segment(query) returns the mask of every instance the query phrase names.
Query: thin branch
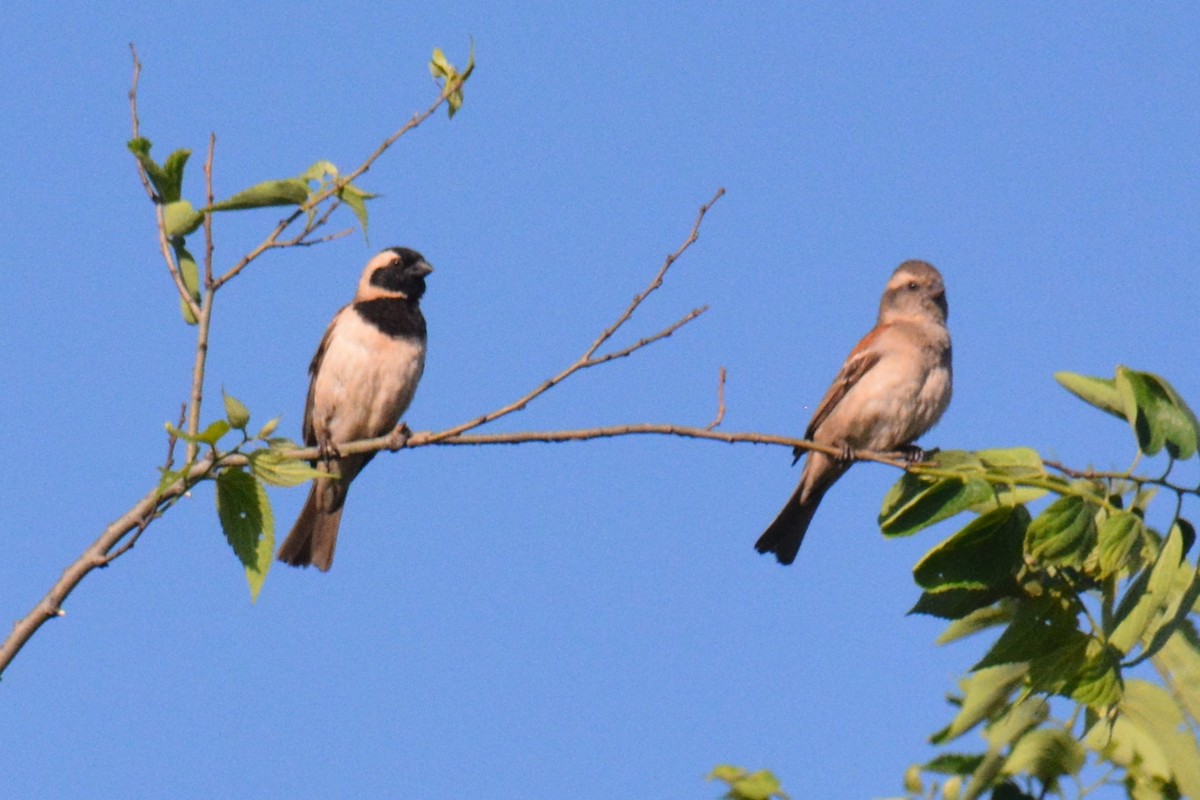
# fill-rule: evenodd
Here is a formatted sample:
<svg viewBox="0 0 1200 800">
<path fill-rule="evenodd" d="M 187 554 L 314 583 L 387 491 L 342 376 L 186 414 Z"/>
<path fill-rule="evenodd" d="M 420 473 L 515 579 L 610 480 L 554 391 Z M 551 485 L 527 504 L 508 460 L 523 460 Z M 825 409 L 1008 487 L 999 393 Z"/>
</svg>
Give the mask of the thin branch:
<svg viewBox="0 0 1200 800">
<path fill-rule="evenodd" d="M 714 419 L 705 429 L 711 431 L 719 426 L 722 422 L 726 412 L 725 399 L 724 393 L 726 378 L 726 369 L 723 365 L 719 371 L 718 389 L 717 393 L 718 397 L 718 404 L 717 413 Z"/>
<path fill-rule="evenodd" d="M 280 242 L 279 237 L 298 219 L 327 200 L 333 198 L 347 186 L 371 168 L 375 162 L 403 136 L 423 123 L 456 91 L 462 88 L 466 78 L 461 77 L 445 87 L 439 96 L 427 109 L 414 115 L 400 128 L 388 137 L 354 170 L 336 179 L 324 190 L 315 194 L 288 216 L 279 222 L 265 240 L 245 255 L 232 267 L 215 281 L 213 289 L 218 289 L 236 276 L 251 263 L 270 249 L 298 244 L 327 218 L 332 209 L 326 212 L 318 224 L 304 229 L 298 240 L 290 243 Z M 336 200 L 334 207 L 341 202 Z"/>
<path fill-rule="evenodd" d="M 206 212 L 204 216 L 205 246 L 205 286 L 211 291 L 213 284 L 213 238 L 212 233 L 213 217 L 211 212 Z M 206 193 L 206 207 L 211 208 L 214 202 L 213 181 L 213 164 L 216 136 L 211 132 L 204 169 Z"/>
<path fill-rule="evenodd" d="M 697 241 L 702 223 L 709 210 L 725 193 L 724 187 L 718 189 L 712 199 L 701 207 L 687 239 L 672 253 L 667 256 L 659 272 L 643 292 L 634 297 L 630 304 L 612 325 L 603 331 L 584 355 L 583 360 L 589 360 L 600 347 L 611 338 L 618 329 L 627 321 L 646 298 L 660 287 L 667 272 L 674 263 Z"/>
<path fill-rule="evenodd" d="M 707 307 L 694 310 L 680 320 L 655 334 L 645 338 L 622 350 L 599 357 L 594 357 L 597 350 L 615 334 L 629 319 L 641 303 L 662 285 L 664 276 L 670 267 L 698 239 L 700 227 L 707 212 L 726 192 L 720 187 L 709 202 L 702 206 L 687 238 L 674 252 L 668 255 L 656 276 L 644 290 L 635 297 L 614 323 L 604 330 L 578 360 L 518 399 L 492 412 L 433 435 L 439 440 L 450 439 L 523 409 L 530 403 L 577 372 L 587 368 L 629 355 L 639 349 L 669 336 L 704 312 Z"/>
<path fill-rule="evenodd" d="M 159 247 L 170 276 L 183 303 L 188 307 L 194 317 L 199 317 L 201 310 L 188 290 L 172 251 L 165 225 L 165 207 L 162 199 L 154 189 L 147 173 L 140 160 L 135 158 L 135 165 L 139 178 L 148 197 L 154 203 Z M 133 74 L 128 95 L 130 105 L 132 136 L 133 140 L 140 138 L 140 122 L 137 106 L 137 95 L 142 65 L 139 60 L 135 46 L 131 42 L 130 47 L 133 64 Z"/>
</svg>

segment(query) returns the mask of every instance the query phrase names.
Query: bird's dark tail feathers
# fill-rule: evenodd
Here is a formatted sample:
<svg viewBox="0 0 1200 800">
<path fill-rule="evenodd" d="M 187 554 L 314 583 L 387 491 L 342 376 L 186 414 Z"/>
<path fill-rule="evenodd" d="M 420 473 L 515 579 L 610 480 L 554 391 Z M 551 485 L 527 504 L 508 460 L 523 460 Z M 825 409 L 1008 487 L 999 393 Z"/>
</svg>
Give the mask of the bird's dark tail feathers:
<svg viewBox="0 0 1200 800">
<path fill-rule="evenodd" d="M 814 487 L 805 501 L 801 502 L 803 482 L 793 494 L 775 519 L 757 541 L 755 547 L 759 553 L 774 553 L 778 562 L 785 565 L 793 563 L 809 526 L 822 498 L 830 484 Z"/>
<path fill-rule="evenodd" d="M 330 482 L 318 480 L 314 482 L 302 512 L 278 552 L 278 560 L 293 566 L 315 566 L 322 571 L 328 571 L 332 564 L 343 506 L 341 502 L 335 503 L 336 507 L 331 510 L 319 508 L 318 496 L 324 489 L 320 484 Z"/>
</svg>

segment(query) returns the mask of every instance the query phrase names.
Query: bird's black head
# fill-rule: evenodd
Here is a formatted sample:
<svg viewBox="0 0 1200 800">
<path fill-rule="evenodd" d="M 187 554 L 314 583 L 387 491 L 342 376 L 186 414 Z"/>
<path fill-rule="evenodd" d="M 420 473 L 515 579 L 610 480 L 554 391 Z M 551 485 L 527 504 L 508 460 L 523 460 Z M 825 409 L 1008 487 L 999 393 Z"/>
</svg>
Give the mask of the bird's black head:
<svg viewBox="0 0 1200 800">
<path fill-rule="evenodd" d="M 405 248 L 396 247 L 384 250 L 374 257 L 368 265 L 365 285 L 360 290 L 360 295 L 370 295 L 385 296 L 391 293 L 399 293 L 411 300 L 419 300 L 426 290 L 425 277 L 434 270 L 417 251 Z"/>
</svg>

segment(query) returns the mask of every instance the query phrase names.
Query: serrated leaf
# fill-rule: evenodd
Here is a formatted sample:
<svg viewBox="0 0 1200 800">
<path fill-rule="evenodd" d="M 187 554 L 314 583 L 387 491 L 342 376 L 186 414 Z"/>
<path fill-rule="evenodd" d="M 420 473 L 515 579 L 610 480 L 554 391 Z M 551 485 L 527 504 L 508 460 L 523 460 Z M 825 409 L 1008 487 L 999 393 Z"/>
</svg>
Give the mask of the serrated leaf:
<svg viewBox="0 0 1200 800">
<path fill-rule="evenodd" d="M 1026 664 L 1005 664 L 975 672 L 960 683 L 964 695 L 959 711 L 948 727 L 930 737 L 933 744 L 942 744 L 963 734 L 1008 705 L 1010 697 L 1023 681 L 1027 670 Z"/>
<path fill-rule="evenodd" d="M 1012 621 L 981 660 L 973 667 L 973 671 L 1001 664 L 1017 662 L 1027 662 L 1045 655 L 1049 652 L 1070 644 L 1079 633 L 1074 614 L 1064 609 L 1056 597 L 1048 596 L 1038 600 L 1027 600 L 1016 607 Z"/>
<path fill-rule="evenodd" d="M 893 537 L 910 535 L 993 497 L 993 491 L 989 484 L 980 478 L 971 478 L 964 480 L 956 478 L 931 479 L 907 472 L 893 487 L 885 498 L 878 520 L 881 530 L 885 535 Z"/>
<path fill-rule="evenodd" d="M 164 228 L 168 238 L 185 237 L 194 231 L 203 223 L 204 214 L 196 210 L 188 200 L 179 200 L 174 202 L 167 203 L 164 207 Z"/>
<path fill-rule="evenodd" d="M 227 469 L 217 477 L 217 509 L 222 528 L 232 549 L 244 567 L 252 601 L 256 600 L 271 564 L 274 550 L 274 524 L 272 511 L 265 490 L 250 474 L 240 469 Z"/>
<path fill-rule="evenodd" d="M 1171 587 L 1182 558 L 1182 532 L 1178 526 L 1174 526 L 1152 566 L 1143 571 L 1127 590 L 1114 616 L 1115 626 L 1108 639 L 1109 643 L 1123 654 L 1127 654 L 1139 641 L 1156 615 L 1162 613 L 1169 603 Z"/>
<path fill-rule="evenodd" d="M 310 192 L 307 181 L 299 178 L 265 181 L 236 194 L 226 200 L 216 203 L 211 207 L 211 211 L 227 211 L 279 206 L 301 205 L 308 199 Z"/>
<path fill-rule="evenodd" d="M 999 508 L 974 520 L 961 530 L 928 552 L 914 568 L 914 579 L 923 589 L 934 591 L 956 588 L 961 589 L 1004 589 L 1012 583 L 1013 577 L 1022 564 L 1022 546 L 1026 528 L 1029 524 L 1029 514 L 1023 506 Z"/>
<path fill-rule="evenodd" d="M 1139 449 L 1149 455 L 1155 455 L 1165 446 L 1172 458 L 1189 459 L 1196 453 L 1200 426 L 1191 410 L 1168 382 L 1156 375 L 1118 367 L 1115 383 L 1125 403 L 1126 417 L 1138 437 Z"/>
<path fill-rule="evenodd" d="M 1069 372 L 1058 372 L 1053 375 L 1057 382 L 1070 392 L 1089 404 L 1122 419 L 1126 419 L 1125 405 L 1121 395 L 1112 379 L 1107 379 L 1085 376 Z"/>
<path fill-rule="evenodd" d="M 1096 544 L 1095 507 L 1080 497 L 1072 495 L 1060 498 L 1050 505 L 1029 524 L 1025 538 L 1025 551 L 1032 560 L 1048 565 L 1081 565 Z"/>
<path fill-rule="evenodd" d="M 1090 651 L 1085 661 L 1078 669 L 1067 687 L 1067 694 L 1077 703 L 1099 710 L 1105 709 L 1119 702 L 1121 698 L 1123 685 L 1120 664 L 1120 653 L 1110 646 L 1105 648 L 1093 639 L 1089 647 Z"/>
<path fill-rule="evenodd" d="M 368 216 L 365 202 L 378 196 L 361 190 L 351 184 L 346 184 L 338 193 L 338 198 L 352 210 L 356 217 L 364 234 L 364 239 L 368 239 Z"/>
<path fill-rule="evenodd" d="M 182 240 L 178 240 L 173 246 L 180 275 L 186 289 L 194 302 L 199 304 L 201 300 L 200 291 L 199 271 L 198 266 L 194 258 L 182 244 Z M 182 315 L 185 322 L 190 325 L 195 325 L 198 321 L 189 304 L 180 297 L 179 301 Z"/>
<path fill-rule="evenodd" d="M 250 420 L 250 412 L 243 403 L 227 393 L 222 389 L 226 418 L 230 426 L 235 429 L 244 431 Z"/>
<path fill-rule="evenodd" d="M 1004 765 L 1003 772 L 1009 775 L 1032 775 L 1044 783 L 1049 783 L 1065 775 L 1077 775 L 1087 759 L 1084 749 L 1069 731 L 1059 728 L 1043 728 L 1028 732 L 1016 742 Z"/>
<path fill-rule="evenodd" d="M 280 452 L 270 449 L 260 449 L 250 453 L 249 458 L 254 474 L 262 481 L 271 485 L 282 487 L 295 486 L 320 477 L 332 477 L 327 473 L 317 469 L 302 461 L 284 457 Z"/>
<path fill-rule="evenodd" d="M 1117 574 L 1126 567 L 1130 554 L 1136 546 L 1140 551 L 1145 533 L 1145 528 L 1140 516 L 1129 511 L 1121 511 L 1108 516 L 1100 527 L 1098 535 L 1098 553 L 1099 577 L 1103 578 Z"/>
</svg>

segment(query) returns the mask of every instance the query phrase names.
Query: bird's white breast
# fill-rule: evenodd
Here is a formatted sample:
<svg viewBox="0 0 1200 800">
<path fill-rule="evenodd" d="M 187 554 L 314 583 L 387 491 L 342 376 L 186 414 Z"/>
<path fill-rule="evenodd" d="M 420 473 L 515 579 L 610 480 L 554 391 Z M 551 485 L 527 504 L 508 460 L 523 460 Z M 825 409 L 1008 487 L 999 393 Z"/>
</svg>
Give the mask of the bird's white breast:
<svg viewBox="0 0 1200 800">
<path fill-rule="evenodd" d="M 382 435 L 394 427 L 411 402 L 424 368 L 425 344 L 414 339 L 388 337 L 363 319 L 350 307 L 342 311 L 331 334 L 314 382 L 313 409 L 313 429 L 319 441 L 328 438 L 336 443 Z"/>
</svg>

